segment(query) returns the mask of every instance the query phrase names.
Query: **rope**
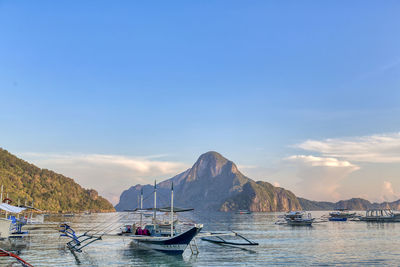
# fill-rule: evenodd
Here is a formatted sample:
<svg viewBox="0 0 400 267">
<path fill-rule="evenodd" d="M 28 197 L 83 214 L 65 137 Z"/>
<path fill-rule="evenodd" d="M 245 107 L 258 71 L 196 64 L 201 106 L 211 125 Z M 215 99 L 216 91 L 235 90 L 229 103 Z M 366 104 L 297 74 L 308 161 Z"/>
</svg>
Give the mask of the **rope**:
<svg viewBox="0 0 400 267">
<path fill-rule="evenodd" d="M 32 265 L 25 261 L 17 255 L 10 252 L 2 249 L 0 247 L 0 256 L 3 257 L 12 257 L 14 258 L 19 262 L 25 267 L 33 267 Z"/>
</svg>

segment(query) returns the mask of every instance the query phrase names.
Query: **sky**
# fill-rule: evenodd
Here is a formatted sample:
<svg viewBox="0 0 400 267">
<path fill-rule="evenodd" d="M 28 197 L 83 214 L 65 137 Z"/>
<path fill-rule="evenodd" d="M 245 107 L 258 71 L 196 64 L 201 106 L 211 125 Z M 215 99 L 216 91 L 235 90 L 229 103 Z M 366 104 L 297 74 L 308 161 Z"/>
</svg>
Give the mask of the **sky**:
<svg viewBox="0 0 400 267">
<path fill-rule="evenodd" d="M 235 162 L 243 173 L 252 179 L 267 181 L 291 190 L 297 195 L 311 199 L 335 201 L 360 196 L 371 201 L 391 201 L 400 198 L 400 19 L 400 2 L 394 1 L 156 1 L 0 1 L 0 147 L 42 168 L 48 168 L 73 178 L 84 187 L 94 188 L 116 205 L 122 191 L 138 183 L 148 183 L 169 178 L 189 168 L 201 154 L 211 150 L 216 151 Z"/>
</svg>

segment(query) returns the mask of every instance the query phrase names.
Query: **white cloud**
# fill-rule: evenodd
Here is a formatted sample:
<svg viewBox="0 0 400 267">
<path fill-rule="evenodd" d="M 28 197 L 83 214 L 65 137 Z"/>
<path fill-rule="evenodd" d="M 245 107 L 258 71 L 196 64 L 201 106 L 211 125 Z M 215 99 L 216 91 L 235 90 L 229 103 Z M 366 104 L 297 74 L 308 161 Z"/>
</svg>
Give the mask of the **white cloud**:
<svg viewBox="0 0 400 267">
<path fill-rule="evenodd" d="M 301 161 L 306 164 L 310 166 L 316 166 L 335 167 L 358 167 L 354 165 L 347 161 L 341 161 L 335 158 L 331 158 L 317 157 L 309 155 L 295 155 L 287 158 L 287 160 L 294 161 Z"/>
<path fill-rule="evenodd" d="M 244 168 L 244 170 L 249 169 L 255 169 L 259 166 L 253 165 L 237 165 L 237 166 L 239 170 L 243 170 Z"/>
<path fill-rule="evenodd" d="M 391 182 L 387 181 L 384 181 L 382 187 L 382 201 L 389 201 L 387 202 L 394 201 L 400 199 L 400 194 L 396 192 L 395 191 Z"/>
<path fill-rule="evenodd" d="M 321 141 L 315 140 L 308 140 L 295 146 L 296 147 L 304 150 L 316 152 L 325 157 L 329 157 L 342 159 L 354 162 L 383 163 L 400 163 L 400 133 L 390 133 L 388 134 L 381 134 L 349 138 L 342 138 L 326 139 Z"/>
<path fill-rule="evenodd" d="M 328 158 L 305 155 L 296 155 L 286 158 L 286 161 L 289 162 L 295 166 L 297 172 L 297 176 L 300 180 L 296 187 L 296 191 L 297 195 L 314 200 L 326 200 L 335 201 L 339 200 L 341 196 L 337 189 L 341 186 L 341 181 L 347 177 L 351 173 L 359 169 L 359 167 L 347 161 L 342 161 L 335 158 Z"/>
<path fill-rule="evenodd" d="M 273 181 L 273 185 L 276 187 L 280 187 L 280 182 L 279 184 L 276 180 L 274 183 Z"/>
<path fill-rule="evenodd" d="M 98 191 L 100 195 L 105 197 L 115 204 L 119 201 L 119 197 L 123 190 L 127 189 L 131 186 L 139 183 L 143 184 L 152 183 L 154 179 L 161 180 L 171 177 L 183 171 L 189 167 L 185 163 L 157 160 L 161 155 L 142 157 L 132 157 L 116 155 L 90 154 L 63 154 L 31 153 L 19 153 L 23 158 L 42 168 L 50 169 L 69 177 L 73 178 L 76 182 L 86 188 L 92 188 Z"/>
</svg>

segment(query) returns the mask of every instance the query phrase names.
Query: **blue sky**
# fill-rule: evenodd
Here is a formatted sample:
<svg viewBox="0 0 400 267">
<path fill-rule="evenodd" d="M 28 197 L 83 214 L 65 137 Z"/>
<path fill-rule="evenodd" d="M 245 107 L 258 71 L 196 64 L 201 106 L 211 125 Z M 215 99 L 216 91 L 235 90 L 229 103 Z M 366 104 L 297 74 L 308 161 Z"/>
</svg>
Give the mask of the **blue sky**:
<svg viewBox="0 0 400 267">
<path fill-rule="evenodd" d="M 176 171 L 193 163 L 201 153 L 214 149 L 244 167 L 243 172 L 254 178 L 277 182 L 295 192 L 299 181 L 298 169 L 281 166 L 281 161 L 294 155 L 304 155 L 324 158 L 329 157 L 348 162 L 360 168 L 349 173 L 339 182 L 342 188 L 350 178 L 349 186 L 361 181 L 356 174 L 368 168 L 377 169 L 374 162 L 352 161 L 341 154 L 327 154 L 321 150 L 305 150 L 297 146 L 309 140 L 321 140 L 351 138 L 359 143 L 376 135 L 395 136 L 400 130 L 400 2 L 394 1 L 117 1 L 0 1 L 0 146 L 43 167 L 55 169 L 73 177 L 86 186 L 97 187 L 88 173 L 76 173 L 61 164 L 60 156 L 76 157 L 84 155 L 107 155 L 175 164 Z M 168 178 L 174 170 L 126 176 L 123 185 L 155 177 Z M 400 191 L 400 177 L 394 175 L 398 171 L 390 160 L 386 180 Z M 342 190 L 340 196 L 362 195 L 376 185 L 369 181 L 370 187 L 357 192 Z M 382 197 L 371 193 L 364 196 L 374 199 Z M 369 177 L 378 184 L 380 177 Z M 50 160 L 58 157 L 58 165 Z M 105 189 L 95 188 L 107 195 Z"/>
</svg>

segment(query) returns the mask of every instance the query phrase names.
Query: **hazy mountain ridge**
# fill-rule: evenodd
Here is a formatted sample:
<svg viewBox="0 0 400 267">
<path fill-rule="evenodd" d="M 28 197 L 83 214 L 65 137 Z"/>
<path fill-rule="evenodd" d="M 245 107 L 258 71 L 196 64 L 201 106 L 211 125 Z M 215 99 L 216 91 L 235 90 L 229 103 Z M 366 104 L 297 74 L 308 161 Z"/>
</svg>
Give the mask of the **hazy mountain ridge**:
<svg viewBox="0 0 400 267">
<path fill-rule="evenodd" d="M 301 206 L 293 193 L 282 188 L 275 187 L 269 183 L 263 182 L 256 182 L 242 174 L 234 163 L 228 160 L 218 153 L 213 151 L 202 154 L 192 167 L 184 172 L 172 178 L 159 183 L 158 186 L 157 203 L 158 206 L 169 205 L 170 183 L 174 180 L 175 198 L 175 204 L 184 207 L 193 207 L 197 209 L 203 209 L 229 211 L 241 209 L 248 209 L 254 211 L 273 211 L 301 209 Z M 145 196 L 153 191 L 153 186 L 149 185 L 143 186 L 137 185 L 121 193 L 120 202 L 114 207 L 119 211 L 130 209 L 137 207 L 137 198 L 140 193 L 140 189 L 143 187 Z M 144 201 L 144 207 L 153 207 L 153 202 L 149 198 Z"/>
<path fill-rule="evenodd" d="M 34 206 L 42 210 L 53 211 L 67 211 L 72 212 L 88 210 L 95 211 L 115 211 L 110 202 L 98 195 L 97 191 L 90 189 L 84 189 L 72 179 L 46 169 L 41 169 L 36 166 L 16 157 L 5 150 L 0 148 L 0 184 L 4 186 L 4 191 L 8 193 L 9 198 L 13 200 L 13 204 L 17 204 L 18 198 L 22 205 L 26 199 L 29 204 L 34 200 Z"/>
</svg>

